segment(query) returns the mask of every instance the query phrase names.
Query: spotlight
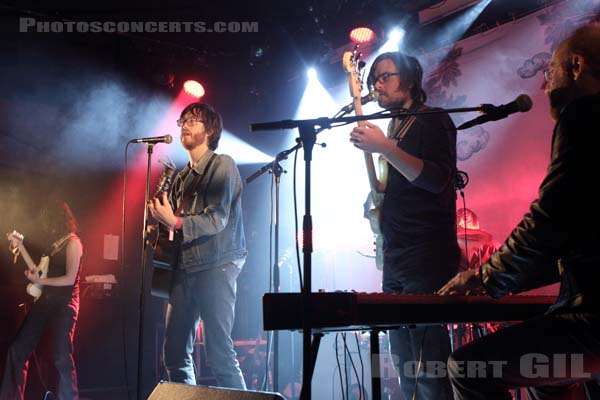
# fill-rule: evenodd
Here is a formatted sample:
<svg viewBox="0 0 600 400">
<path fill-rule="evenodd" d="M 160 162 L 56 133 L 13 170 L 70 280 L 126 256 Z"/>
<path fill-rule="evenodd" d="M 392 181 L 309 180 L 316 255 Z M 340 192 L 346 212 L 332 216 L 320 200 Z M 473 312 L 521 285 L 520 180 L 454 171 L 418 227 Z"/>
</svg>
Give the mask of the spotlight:
<svg viewBox="0 0 600 400">
<path fill-rule="evenodd" d="M 190 95 L 194 97 L 199 98 L 203 97 L 205 93 L 205 90 L 203 86 L 198 82 L 194 80 L 187 80 L 183 85 L 184 91 Z"/>
<path fill-rule="evenodd" d="M 312 68 L 309 68 L 307 71 L 307 75 L 309 79 L 317 79 L 317 73 L 316 69 Z"/>
<path fill-rule="evenodd" d="M 397 51 L 400 49 L 400 44 L 405 35 L 404 29 L 400 28 L 393 28 L 388 35 L 388 40 L 379 48 L 378 53 L 379 54 L 386 52 Z"/>
<path fill-rule="evenodd" d="M 389 40 L 397 43 L 401 41 L 405 34 L 405 32 L 403 29 L 399 28 L 396 28 L 392 30 L 389 35 Z"/>
<path fill-rule="evenodd" d="M 374 31 L 367 27 L 356 27 L 350 32 L 349 36 L 352 42 L 360 44 L 365 43 L 371 42 L 375 37 Z"/>
</svg>

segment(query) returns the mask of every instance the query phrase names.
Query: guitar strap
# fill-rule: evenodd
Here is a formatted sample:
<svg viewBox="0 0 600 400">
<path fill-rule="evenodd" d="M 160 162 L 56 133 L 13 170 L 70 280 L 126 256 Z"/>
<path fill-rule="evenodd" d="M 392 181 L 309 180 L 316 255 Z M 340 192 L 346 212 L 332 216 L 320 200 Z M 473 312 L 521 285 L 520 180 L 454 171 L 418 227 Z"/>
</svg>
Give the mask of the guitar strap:
<svg viewBox="0 0 600 400">
<path fill-rule="evenodd" d="M 402 141 L 405 136 L 408 132 L 411 127 L 416 120 L 416 116 L 414 115 L 409 116 L 409 117 L 401 119 L 393 119 L 390 123 L 388 130 L 388 138 L 394 139 L 398 141 L 398 142 Z M 422 105 L 417 108 L 409 111 L 421 111 L 427 108 L 425 105 Z"/>
<path fill-rule="evenodd" d="M 62 250 L 67 243 L 70 238 L 74 236 L 74 234 L 73 233 L 69 233 L 56 241 L 50 246 L 50 254 L 51 258 L 53 256 Z"/>
<path fill-rule="evenodd" d="M 202 177 L 204 177 L 209 170 L 213 162 L 217 155 L 213 153 L 207 164 L 205 168 L 205 173 L 201 175 L 200 174 L 196 175 L 194 179 L 190 185 L 186 189 L 183 194 L 181 203 L 175 212 L 175 217 L 179 217 L 183 211 L 184 207 L 187 203 L 192 194 L 195 190 Z M 211 174 L 211 178 L 214 172 L 214 170 Z"/>
</svg>

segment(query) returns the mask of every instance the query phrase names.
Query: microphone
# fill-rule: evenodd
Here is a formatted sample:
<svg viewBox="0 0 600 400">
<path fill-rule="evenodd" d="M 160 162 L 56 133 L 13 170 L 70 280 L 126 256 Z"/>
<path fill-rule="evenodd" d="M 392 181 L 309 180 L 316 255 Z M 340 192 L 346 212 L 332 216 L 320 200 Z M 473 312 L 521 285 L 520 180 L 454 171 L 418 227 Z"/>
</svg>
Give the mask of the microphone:
<svg viewBox="0 0 600 400">
<path fill-rule="evenodd" d="M 507 104 L 496 106 L 489 104 L 482 104 L 480 107 L 484 115 L 482 115 L 470 121 L 464 123 L 457 128 L 459 130 L 467 129 L 473 126 L 485 123 L 489 121 L 494 121 L 505 118 L 509 115 L 518 112 L 526 112 L 530 110 L 532 106 L 532 100 L 527 94 L 521 94 L 513 101 Z"/>
<path fill-rule="evenodd" d="M 377 91 L 373 90 L 368 94 L 364 96 L 361 97 L 361 105 L 367 104 L 368 103 L 374 100 L 377 100 L 378 96 L 379 96 Z M 342 108 L 341 111 L 345 113 L 348 113 L 354 110 L 354 103 L 352 102 Z"/>
<path fill-rule="evenodd" d="M 164 143 L 169 144 L 171 143 L 173 139 L 171 135 L 167 134 L 167 135 L 155 137 L 139 138 L 130 140 L 129 143 L 142 143 L 151 144 Z"/>
</svg>

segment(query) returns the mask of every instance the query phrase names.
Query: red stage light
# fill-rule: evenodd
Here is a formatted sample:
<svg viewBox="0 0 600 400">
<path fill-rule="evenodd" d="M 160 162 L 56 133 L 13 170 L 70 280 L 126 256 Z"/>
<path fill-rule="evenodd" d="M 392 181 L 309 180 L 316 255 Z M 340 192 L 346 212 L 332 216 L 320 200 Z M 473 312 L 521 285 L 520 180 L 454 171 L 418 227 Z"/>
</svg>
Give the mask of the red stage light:
<svg viewBox="0 0 600 400">
<path fill-rule="evenodd" d="M 203 86 L 198 82 L 194 80 L 187 80 L 183 85 L 185 92 L 194 97 L 199 98 L 203 97 L 205 93 L 205 90 Z"/>
<path fill-rule="evenodd" d="M 370 28 L 364 27 L 357 27 L 352 30 L 349 35 L 350 39 L 355 43 L 361 43 L 359 44 L 371 42 L 375 37 L 375 33 Z"/>
</svg>

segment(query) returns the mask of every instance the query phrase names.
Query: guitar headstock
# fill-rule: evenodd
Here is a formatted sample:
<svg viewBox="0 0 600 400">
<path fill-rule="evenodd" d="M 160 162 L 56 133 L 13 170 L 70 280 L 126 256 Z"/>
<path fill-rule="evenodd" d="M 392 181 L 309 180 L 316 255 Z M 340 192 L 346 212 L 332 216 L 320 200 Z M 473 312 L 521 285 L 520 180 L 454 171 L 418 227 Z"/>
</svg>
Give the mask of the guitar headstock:
<svg viewBox="0 0 600 400">
<path fill-rule="evenodd" d="M 159 160 L 159 163 L 163 164 L 163 170 L 159 179 L 156 192 L 155 197 L 159 197 L 162 192 L 168 193 L 170 189 L 172 181 L 172 177 L 173 177 L 176 167 L 173 162 L 169 159 L 170 160 Z"/>
<path fill-rule="evenodd" d="M 365 66 L 364 62 L 360 60 L 361 54 L 358 50 L 358 44 L 353 51 L 344 52 L 342 59 L 344 70 L 348 74 L 350 94 L 354 98 L 360 98 L 363 87 L 362 71 Z"/>
<path fill-rule="evenodd" d="M 7 234 L 7 238 L 10 240 L 15 240 L 19 242 L 22 242 L 24 239 L 24 235 L 15 230 L 11 231 L 13 232 Z"/>
<path fill-rule="evenodd" d="M 9 248 L 12 252 L 13 251 L 18 248 L 21 243 L 22 243 L 24 239 L 24 235 L 15 230 L 11 231 L 13 232 L 7 234 L 7 239 L 10 241 Z"/>
</svg>

